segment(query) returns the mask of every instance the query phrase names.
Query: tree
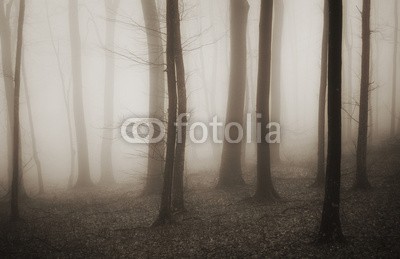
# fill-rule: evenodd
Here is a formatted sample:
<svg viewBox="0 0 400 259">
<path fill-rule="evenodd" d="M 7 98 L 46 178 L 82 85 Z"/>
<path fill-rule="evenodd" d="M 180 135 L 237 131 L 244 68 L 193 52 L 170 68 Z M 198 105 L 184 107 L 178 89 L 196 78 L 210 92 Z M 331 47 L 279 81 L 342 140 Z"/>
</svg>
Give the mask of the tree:
<svg viewBox="0 0 400 259">
<path fill-rule="evenodd" d="M 113 174 L 112 159 L 112 150 L 114 117 L 114 95 L 115 59 L 114 55 L 115 23 L 116 11 L 120 3 L 120 0 L 105 0 L 105 6 L 107 19 L 106 24 L 106 28 L 105 45 L 106 49 L 105 66 L 105 76 L 104 99 L 104 125 L 101 152 L 101 173 L 100 184 L 107 185 L 115 183 L 115 179 Z"/>
<path fill-rule="evenodd" d="M 341 105 L 342 63 L 342 33 L 343 19 L 342 0 L 329 0 L 329 37 L 328 46 L 329 50 L 328 59 L 328 147 L 326 172 L 325 195 L 321 223 L 319 233 L 319 242 L 326 242 L 342 240 L 343 236 L 341 228 L 340 215 L 340 196 L 341 174 Z"/>
<path fill-rule="evenodd" d="M 226 124 L 236 123 L 242 127 L 245 102 L 246 74 L 247 64 L 246 60 L 247 52 L 246 36 L 247 22 L 249 7 L 247 0 L 230 0 L 230 15 L 231 37 L 230 42 L 231 48 L 230 79 L 226 119 Z M 241 157 L 242 153 L 242 143 L 231 143 L 225 138 L 223 145 L 218 187 L 231 187 L 237 185 L 243 185 Z M 240 136 L 238 127 L 231 127 L 230 134 L 230 140 L 237 140 Z"/>
<path fill-rule="evenodd" d="M 353 30 L 351 9 L 349 6 L 351 2 L 347 2 L 346 9 L 346 13 L 345 17 L 346 25 L 345 41 L 347 52 L 347 61 L 348 63 L 346 83 L 347 93 L 347 103 L 346 107 L 351 109 L 351 104 L 353 100 L 353 82 L 352 84 L 353 74 L 352 72 L 353 68 Z M 352 114 L 348 111 L 350 113 L 345 127 L 346 136 L 348 140 L 352 140 Z"/>
<path fill-rule="evenodd" d="M 317 174 L 316 179 L 312 187 L 319 187 L 323 186 L 325 179 L 325 129 L 326 117 L 325 119 L 326 111 L 326 101 L 328 64 L 328 41 L 329 19 L 329 7 L 327 1 L 328 0 L 324 0 L 324 17 L 323 26 L 321 62 L 320 88 L 319 93 L 318 121 L 318 151 Z"/>
<path fill-rule="evenodd" d="M 75 186 L 78 188 L 92 185 L 90 177 L 88 150 L 85 119 L 82 93 L 83 85 L 82 81 L 81 40 L 79 26 L 79 19 L 78 0 L 69 0 L 69 27 L 71 42 L 70 49 L 71 47 L 71 61 L 73 85 L 73 110 L 75 121 L 75 126 L 77 146 L 78 168 L 78 178 Z"/>
<path fill-rule="evenodd" d="M 279 197 L 272 183 L 270 159 L 270 146 L 266 139 L 269 130 L 268 130 L 267 126 L 269 122 L 270 91 L 271 75 L 271 58 L 272 36 L 273 0 L 261 0 L 259 35 L 259 59 L 258 70 L 257 93 L 257 114 L 261 115 L 260 121 L 261 123 L 261 141 L 257 145 L 257 178 L 256 191 L 254 197 L 257 200 L 273 200 Z"/>
<path fill-rule="evenodd" d="M 394 137 L 396 132 L 396 128 L 397 106 L 396 102 L 397 96 L 397 69 L 398 47 L 398 32 L 399 28 L 398 23 L 399 25 L 398 16 L 398 0 L 395 0 L 394 3 L 395 4 L 394 9 L 394 45 L 393 64 L 392 85 L 392 105 L 391 112 L 392 110 L 391 125 L 391 137 Z M 399 131 L 400 129 L 400 119 L 399 121 Z"/>
<path fill-rule="evenodd" d="M 43 194 L 44 192 L 44 186 L 43 179 L 41 162 L 39 158 L 37 144 L 35 134 L 35 129 L 33 119 L 32 107 L 30 98 L 29 89 L 27 83 L 27 78 L 26 73 L 25 62 L 23 62 L 22 65 L 22 75 L 24 82 L 24 86 L 26 101 L 28 113 L 29 123 L 30 127 L 30 131 L 32 146 L 33 159 L 36 165 L 38 180 L 39 194 Z"/>
<path fill-rule="evenodd" d="M 176 149 L 174 169 L 173 194 L 172 201 L 172 205 L 175 211 L 185 211 L 184 200 L 184 180 L 185 158 L 186 141 L 187 105 L 185 70 L 183 56 L 180 25 L 179 6 L 180 5 L 176 4 L 175 17 L 174 21 L 175 23 L 175 56 L 178 96 L 178 113 L 179 119 L 177 123 L 183 122 L 179 127 L 179 134 L 178 141 L 176 145 Z"/>
<path fill-rule="evenodd" d="M 162 121 L 164 120 L 165 85 L 164 70 L 164 61 L 163 44 L 161 34 L 159 17 L 155 0 L 142 0 L 142 7 L 146 30 L 148 50 L 149 68 L 150 95 L 149 104 L 149 113 L 151 118 L 156 118 Z M 165 153 L 165 144 L 162 142 L 149 144 L 147 174 L 147 178 L 144 193 L 151 194 L 160 193 L 162 184 L 162 173 L 164 165 Z"/>
<path fill-rule="evenodd" d="M 14 88 L 12 62 L 11 34 L 10 19 L 12 5 L 13 1 L 9 1 L 6 5 L 3 3 L 0 4 L 0 33 L 1 47 L 2 71 L 4 83 L 6 100 L 7 108 L 7 117 L 8 121 L 7 132 L 7 146 L 8 168 L 9 186 L 11 186 L 12 176 L 12 157 L 13 149 L 12 145 L 13 133 L 13 111 L 14 107 L 13 100 L 14 93 L 13 92 Z"/>
<path fill-rule="evenodd" d="M 274 65 L 272 68 L 271 95 L 271 121 L 279 123 L 281 122 L 281 65 L 282 53 L 283 21 L 284 5 L 282 0 L 274 1 L 273 33 L 272 52 L 272 61 Z M 280 152 L 280 143 L 276 143 L 271 146 L 271 159 L 272 163 L 281 163 Z"/>
<path fill-rule="evenodd" d="M 164 225 L 170 223 L 172 220 L 172 215 L 171 202 L 173 178 L 175 157 L 176 131 L 175 123 L 177 118 L 177 98 L 176 79 L 175 60 L 176 50 L 175 43 L 176 31 L 175 33 L 176 25 L 176 19 L 177 15 L 174 13 L 178 12 L 178 4 L 177 0 L 166 0 L 167 8 L 166 6 L 167 38 L 167 66 L 168 100 L 168 117 L 167 138 L 166 161 L 165 165 L 163 187 L 161 197 L 161 202 L 158 219 L 153 224 L 153 226 Z"/>
<path fill-rule="evenodd" d="M 20 102 L 19 104 L 20 98 L 21 72 L 21 67 L 23 36 L 23 30 L 25 14 L 25 0 L 20 0 L 19 13 L 18 20 L 17 41 L 16 60 L 15 64 L 14 87 L 14 111 L 13 116 L 14 120 L 13 129 L 13 157 L 12 155 L 13 163 L 13 169 L 11 191 L 11 220 L 19 220 L 19 204 L 18 200 L 19 196 L 19 186 L 20 172 L 22 168 L 20 157 Z"/>
<path fill-rule="evenodd" d="M 369 97 L 370 85 L 370 34 L 371 36 L 370 25 L 371 0 L 363 0 L 362 23 L 362 50 L 361 73 L 360 96 L 359 119 L 357 150 L 357 160 L 356 177 L 354 185 L 355 189 L 369 189 L 371 186 L 368 180 L 367 173 L 367 154 L 368 132 Z"/>
</svg>

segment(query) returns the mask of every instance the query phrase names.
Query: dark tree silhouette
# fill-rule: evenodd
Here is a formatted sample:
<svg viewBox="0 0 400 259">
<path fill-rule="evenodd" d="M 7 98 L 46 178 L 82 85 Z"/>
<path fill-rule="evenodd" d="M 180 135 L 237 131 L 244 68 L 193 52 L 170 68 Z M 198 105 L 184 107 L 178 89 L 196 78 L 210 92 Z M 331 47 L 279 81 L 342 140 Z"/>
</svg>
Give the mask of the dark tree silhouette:
<svg viewBox="0 0 400 259">
<path fill-rule="evenodd" d="M 11 220 L 19 220 L 19 187 L 20 171 L 22 171 L 22 166 L 20 162 L 20 97 L 21 75 L 22 43 L 23 45 L 23 32 L 25 12 L 25 0 L 20 0 L 19 12 L 18 21 L 17 42 L 16 59 L 15 65 L 14 86 L 14 112 L 13 116 L 14 120 L 13 129 L 13 170 L 11 190 Z"/>
<path fill-rule="evenodd" d="M 177 15 L 174 13 L 178 12 L 178 4 L 177 0 L 166 0 L 167 42 L 167 60 L 168 106 L 168 118 L 167 139 L 166 162 L 164 172 L 164 177 L 160 209 L 158 218 L 153 224 L 153 226 L 164 225 L 172 222 L 172 215 L 171 202 L 174 167 L 175 158 L 176 132 L 175 124 L 177 117 L 177 96 L 176 81 L 175 58 L 175 53 L 176 19 Z"/>
<path fill-rule="evenodd" d="M 156 118 L 162 121 L 164 120 L 165 85 L 164 72 L 164 61 L 163 44 L 161 34 L 159 17 L 155 0 L 141 0 L 146 30 L 148 50 L 149 68 L 150 100 L 149 98 L 149 113 L 151 118 Z M 146 185 L 144 191 L 145 194 L 153 194 L 161 192 L 162 180 L 162 174 L 165 156 L 165 144 L 162 142 L 149 144 L 149 148 Z"/>
<path fill-rule="evenodd" d="M 176 149 L 174 169 L 173 194 L 172 201 L 172 205 L 175 211 L 185 211 L 184 200 L 184 179 L 185 159 L 186 137 L 186 126 L 187 118 L 185 115 L 187 112 L 187 104 L 185 71 L 184 64 L 182 47 L 181 36 L 180 22 L 179 11 L 179 6 L 176 7 L 178 8 L 175 12 L 175 20 L 174 18 L 175 26 L 175 52 L 176 74 L 177 78 L 178 100 L 178 116 L 181 116 L 182 120 L 182 124 L 180 128 L 178 141 L 176 145 Z"/>
<path fill-rule="evenodd" d="M 78 188 L 92 185 L 90 177 L 88 151 L 87 136 L 82 93 L 83 85 L 82 81 L 81 40 L 79 25 L 79 17 L 78 0 L 69 0 L 69 27 L 71 43 L 71 63 L 73 87 L 73 110 L 75 121 L 75 126 L 77 146 L 78 168 L 78 178 L 75 186 Z"/>
<path fill-rule="evenodd" d="M 371 186 L 368 180 L 367 173 L 367 154 L 368 132 L 369 97 L 370 83 L 370 34 L 371 36 L 370 25 L 371 0 L 363 0 L 362 23 L 362 50 L 361 73 L 360 96 L 359 119 L 357 150 L 357 160 L 356 177 L 354 187 L 358 189 L 369 189 Z"/>
<path fill-rule="evenodd" d="M 328 5 L 327 0 L 324 0 L 324 17 L 323 26 L 321 62 L 320 88 L 319 93 L 318 121 L 318 153 L 317 172 L 316 179 L 312 187 L 323 187 L 325 180 L 325 142 L 326 104 L 327 81 L 328 59 L 328 41 L 329 19 L 329 9 Z"/>
<path fill-rule="evenodd" d="M 268 132 L 267 126 L 269 122 L 270 91 L 271 73 L 271 59 L 272 37 L 273 0 L 262 0 L 261 2 L 259 32 L 259 59 L 258 70 L 257 93 L 257 114 L 261 115 L 259 121 L 261 124 L 261 142 L 257 144 L 257 178 L 256 191 L 254 197 L 257 200 L 273 200 L 279 197 L 273 185 L 271 174 L 270 155 L 270 146 L 265 137 L 267 136 Z"/>
<path fill-rule="evenodd" d="M 230 16 L 231 36 L 230 41 L 231 47 L 230 80 L 226 118 L 226 124 L 233 123 L 237 123 L 243 126 L 243 118 L 245 102 L 246 74 L 247 64 L 246 60 L 247 50 L 246 38 L 247 22 L 249 7 L 247 0 L 230 0 Z M 225 139 L 223 145 L 219 178 L 218 187 L 229 187 L 237 185 L 242 185 L 245 183 L 242 177 L 242 166 L 241 162 L 242 148 L 242 143 L 230 143 Z M 239 131 L 236 127 L 232 127 L 230 131 L 230 139 L 237 140 L 239 135 Z"/>
<path fill-rule="evenodd" d="M 281 70 L 282 48 L 283 21 L 284 5 L 282 0 L 274 1 L 273 33 L 272 54 L 272 61 L 274 65 L 272 67 L 271 90 L 271 121 L 279 123 L 281 122 L 281 78 L 282 77 Z M 271 159 L 272 163 L 278 164 L 281 162 L 280 151 L 280 143 L 274 143 L 271 147 Z"/>
<path fill-rule="evenodd" d="M 115 19 L 117 10 L 121 0 L 105 0 L 105 8 L 107 20 L 106 23 L 105 46 L 106 47 L 105 54 L 105 68 L 104 107 L 104 123 L 103 136 L 101 150 L 101 173 L 100 184 L 107 185 L 115 183 L 115 178 L 114 178 L 112 162 L 112 144 L 114 137 L 114 132 L 113 128 L 114 122 L 114 106 L 115 62 L 114 52 L 115 28 Z"/>
<path fill-rule="evenodd" d="M 325 195 L 321 222 L 318 241 L 322 243 L 326 242 L 342 240 L 343 236 L 341 228 L 340 213 L 340 196 L 341 174 L 341 110 L 342 58 L 342 33 L 343 19 L 342 0 L 329 0 L 329 40 L 328 44 L 329 48 L 328 61 L 328 147 L 326 173 Z"/>
</svg>

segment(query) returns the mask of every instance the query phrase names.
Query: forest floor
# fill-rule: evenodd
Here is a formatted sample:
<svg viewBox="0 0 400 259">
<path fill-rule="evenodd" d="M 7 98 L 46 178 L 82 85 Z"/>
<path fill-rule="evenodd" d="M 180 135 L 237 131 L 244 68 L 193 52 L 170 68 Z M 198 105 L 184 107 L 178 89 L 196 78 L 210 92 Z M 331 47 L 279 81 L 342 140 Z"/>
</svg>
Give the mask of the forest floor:
<svg viewBox="0 0 400 259">
<path fill-rule="evenodd" d="M 158 213 L 159 196 L 140 196 L 140 190 L 129 185 L 119 185 L 108 188 L 94 187 L 86 190 L 57 192 L 46 194 L 25 200 L 21 206 L 23 220 L 15 223 L 10 223 L 8 219 L 8 204 L 4 201 L 0 203 L 0 257 L 195 257 L 302 257 L 383 257 L 400 258 L 400 147 L 393 147 L 389 149 L 379 149 L 369 155 L 369 176 L 373 189 L 369 191 L 355 191 L 351 189 L 354 176 L 354 157 L 345 159 L 343 166 L 343 182 L 341 214 L 343 231 L 346 237 L 346 242 L 327 245 L 315 245 L 315 240 L 321 215 L 323 196 L 323 189 L 310 188 L 314 171 L 306 166 L 283 165 L 273 168 L 276 187 L 282 197 L 281 201 L 265 204 L 252 203 L 245 199 L 255 191 L 252 184 L 230 191 L 218 190 L 210 186 L 210 174 L 194 174 L 189 177 L 189 189 L 186 194 L 187 213 L 175 215 L 176 223 L 165 227 L 150 227 Z M 252 178 L 248 173 L 246 180 Z"/>
</svg>

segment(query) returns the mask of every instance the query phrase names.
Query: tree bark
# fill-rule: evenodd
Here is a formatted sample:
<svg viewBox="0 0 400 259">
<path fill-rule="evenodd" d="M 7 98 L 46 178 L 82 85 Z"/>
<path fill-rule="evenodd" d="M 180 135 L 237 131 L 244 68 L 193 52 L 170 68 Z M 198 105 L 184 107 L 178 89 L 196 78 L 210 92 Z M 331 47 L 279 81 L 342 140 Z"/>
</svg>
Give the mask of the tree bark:
<svg viewBox="0 0 400 259">
<path fill-rule="evenodd" d="M 115 34 L 115 24 L 116 12 L 120 3 L 120 0 L 105 0 L 105 10 L 107 19 L 106 24 L 105 47 L 106 47 L 105 54 L 105 76 L 104 99 L 104 125 L 101 150 L 101 173 L 100 184 L 105 185 L 110 185 L 115 183 L 115 180 L 113 172 L 112 157 L 112 145 L 114 137 L 114 100 L 115 68 L 114 46 Z"/>
<path fill-rule="evenodd" d="M 6 5 L 5 7 L 3 3 L 0 4 L 0 33 L 1 47 L 2 55 L 1 53 L 2 63 L 2 71 L 4 83 L 6 100 L 8 125 L 7 126 L 7 150 L 8 168 L 7 172 L 8 180 L 8 186 L 11 186 L 12 177 L 13 149 L 12 145 L 13 141 L 13 130 L 14 120 L 13 116 L 14 102 L 13 104 L 14 96 L 14 88 L 12 62 L 11 34 L 10 22 L 10 18 L 11 2 Z"/>
<path fill-rule="evenodd" d="M 69 27 L 71 42 L 71 61 L 73 85 L 73 110 L 75 121 L 75 126 L 77 145 L 78 171 L 78 178 L 75 187 L 79 188 L 91 186 L 92 182 L 90 176 L 88 152 L 87 136 L 82 93 L 83 87 L 82 79 L 81 40 L 79 26 L 79 17 L 78 0 L 69 0 Z"/>
<path fill-rule="evenodd" d="M 237 123 L 243 126 L 243 120 L 245 96 L 247 61 L 246 63 L 247 51 L 246 36 L 247 22 L 249 7 L 247 0 L 230 0 L 230 15 L 231 37 L 230 41 L 231 47 L 230 83 L 229 88 L 228 102 L 226 116 L 226 124 L 233 123 Z M 218 187 L 231 187 L 237 185 L 244 185 L 245 183 L 242 177 L 242 166 L 241 162 L 242 148 L 242 143 L 229 143 L 225 138 L 223 146 Z M 239 130 L 235 127 L 231 127 L 230 134 L 231 139 L 236 140 L 239 135 Z"/>
<path fill-rule="evenodd" d="M 22 53 L 23 35 L 23 31 L 25 11 L 25 0 L 20 0 L 19 12 L 18 21 L 17 44 L 16 56 L 14 82 L 14 108 L 13 141 L 13 170 L 11 190 L 11 220 L 19 220 L 19 185 L 20 173 L 22 169 L 20 161 L 20 114 L 20 96 L 21 74 L 21 59 Z"/>
<path fill-rule="evenodd" d="M 370 81 L 370 34 L 371 36 L 370 25 L 371 0 L 363 0 L 362 25 L 362 48 L 361 75 L 360 96 L 359 119 L 358 137 L 357 146 L 357 160 L 356 177 L 354 187 L 358 189 L 367 189 L 371 187 L 367 175 L 367 154 L 368 132 L 369 99 Z"/>
<path fill-rule="evenodd" d="M 160 28 L 160 21 L 155 0 L 142 0 L 142 7 L 146 29 L 148 49 L 149 69 L 150 98 L 149 103 L 149 113 L 151 118 L 156 118 L 164 122 L 165 98 L 164 60 L 164 58 L 162 38 Z M 149 144 L 149 148 L 146 185 L 144 191 L 145 194 L 156 194 L 161 192 L 162 184 L 162 172 L 164 167 L 165 153 L 165 146 L 164 142 Z"/>
<path fill-rule="evenodd" d="M 187 117 L 183 115 L 187 113 L 187 101 L 185 71 L 183 56 L 181 37 L 180 21 L 179 12 L 179 7 L 176 3 L 174 15 L 175 13 L 175 17 L 174 21 L 175 23 L 175 51 L 176 73 L 177 78 L 178 100 L 178 115 L 182 116 L 182 124 L 180 129 L 178 133 L 181 135 L 176 145 L 176 151 L 175 158 L 174 171 L 173 194 L 172 205 L 174 209 L 179 212 L 185 211 L 184 200 L 184 176 L 185 162 L 186 134 L 187 129 L 186 125 L 187 121 Z"/>
<path fill-rule="evenodd" d="M 274 1 L 273 33 L 272 52 L 272 61 L 274 65 L 272 68 L 271 99 L 271 122 L 281 123 L 281 65 L 282 53 L 283 21 L 284 5 L 282 0 Z M 272 163 L 279 164 L 281 163 L 280 150 L 280 143 L 275 143 L 271 145 L 271 159 Z"/>
<path fill-rule="evenodd" d="M 257 178 L 256 191 L 254 197 L 257 200 L 263 201 L 268 200 L 274 200 L 279 197 L 273 185 L 271 173 L 270 154 L 270 147 L 265 138 L 268 133 L 267 125 L 269 124 L 270 114 L 269 108 L 270 104 L 271 65 L 272 31 L 273 5 L 273 0 L 262 0 L 261 3 L 259 33 L 259 59 L 258 70 L 257 93 L 257 114 L 261 115 L 260 121 L 261 125 L 261 142 L 257 144 Z"/>
<path fill-rule="evenodd" d="M 176 86 L 175 53 L 175 39 L 176 31 L 175 33 L 176 17 L 177 17 L 175 13 L 178 9 L 178 4 L 177 0 L 166 0 L 166 6 L 167 13 L 166 17 L 167 27 L 167 61 L 168 95 L 168 120 L 167 139 L 166 162 L 164 172 L 163 188 L 161 196 L 161 204 L 158 218 L 153 224 L 153 226 L 165 225 L 171 223 L 172 219 L 171 200 L 174 168 L 175 156 L 176 134 L 175 124 L 177 117 L 177 91 Z"/>
<path fill-rule="evenodd" d="M 328 59 L 328 148 L 326 172 L 326 176 L 325 195 L 321 223 L 319 233 L 319 242 L 323 243 L 333 241 L 339 241 L 343 239 L 340 218 L 340 196 L 341 174 L 341 109 L 342 59 L 342 20 L 343 16 L 342 5 L 342 0 L 329 0 L 329 39 L 328 46 L 329 50 Z"/>
<path fill-rule="evenodd" d="M 323 187 L 325 180 L 325 129 L 326 117 L 325 119 L 326 111 L 326 95 L 327 91 L 328 57 L 328 51 L 329 17 L 329 8 L 327 0 L 324 0 L 324 15 L 323 28 L 321 62 L 320 88 L 319 93 L 318 123 L 318 153 L 317 172 L 316 179 L 313 185 L 315 187 Z"/>
</svg>

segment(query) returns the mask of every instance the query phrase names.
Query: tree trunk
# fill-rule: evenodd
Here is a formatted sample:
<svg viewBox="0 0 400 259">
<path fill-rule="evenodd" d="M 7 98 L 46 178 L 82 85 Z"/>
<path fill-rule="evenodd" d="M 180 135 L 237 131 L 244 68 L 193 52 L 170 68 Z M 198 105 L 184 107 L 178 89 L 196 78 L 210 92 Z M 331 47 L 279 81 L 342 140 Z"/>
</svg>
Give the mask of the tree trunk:
<svg viewBox="0 0 400 259">
<path fill-rule="evenodd" d="M 161 196 L 161 204 L 158 218 L 153 224 L 153 226 L 164 225 L 172 222 L 171 199 L 174 168 L 175 156 L 176 134 L 175 124 L 177 117 L 177 98 L 175 66 L 175 35 L 176 15 L 175 13 L 178 9 L 178 4 L 177 0 L 166 0 L 167 4 L 166 10 L 167 10 L 166 20 L 167 24 L 167 61 L 168 95 L 168 120 L 167 139 L 166 162 L 164 172 L 163 190 Z"/>
<path fill-rule="evenodd" d="M 231 43 L 230 81 L 228 101 L 226 116 L 226 124 L 233 123 L 237 123 L 243 126 L 243 120 L 245 96 L 247 61 L 246 63 L 247 51 L 246 36 L 247 22 L 249 7 L 247 0 L 231 0 L 230 5 Z M 223 146 L 218 187 L 231 187 L 237 185 L 242 185 L 245 183 L 242 177 L 242 166 L 241 162 L 242 148 L 242 143 L 229 143 L 225 138 Z M 236 127 L 232 127 L 230 131 L 230 138 L 236 141 L 239 136 L 239 131 Z"/>
<path fill-rule="evenodd" d="M 10 23 L 10 17 L 11 1 L 5 8 L 4 3 L 0 3 L 0 31 L 2 66 L 2 71 L 4 83 L 6 100 L 8 125 L 7 126 L 7 150 L 8 168 L 7 172 L 8 180 L 8 186 L 11 186 L 12 177 L 13 149 L 12 145 L 13 137 L 13 124 L 14 126 L 13 115 L 14 104 L 13 102 L 14 98 L 14 94 L 13 92 L 14 88 L 12 62 L 11 34 Z"/>
<path fill-rule="evenodd" d="M 155 0 L 142 0 L 142 7 L 146 29 L 148 48 L 150 93 L 149 108 L 149 113 L 151 118 L 156 118 L 164 122 L 165 98 L 164 60 L 163 47 L 159 17 Z M 163 141 L 162 142 L 149 144 L 149 148 L 146 186 L 144 192 L 146 194 L 156 194 L 161 192 L 162 184 L 162 173 L 164 165 L 165 155 L 165 145 Z"/>
<path fill-rule="evenodd" d="M 346 102 L 347 102 L 344 106 L 347 111 L 351 115 L 347 115 L 347 122 L 344 126 L 346 137 L 345 135 L 346 140 L 352 142 L 352 124 L 353 120 L 352 115 L 353 90 L 353 86 L 352 82 L 353 76 L 353 33 L 352 20 L 351 22 L 352 16 L 350 6 L 353 6 L 349 3 L 346 3 L 346 14 L 344 18 L 346 23 L 345 24 L 345 41 L 347 52 L 347 60 L 348 64 L 346 80 L 346 87 L 347 93 L 346 98 L 347 96 Z"/>
<path fill-rule="evenodd" d="M 271 173 L 270 156 L 270 147 L 265 138 L 267 136 L 268 132 L 267 126 L 269 122 L 270 114 L 269 108 L 270 102 L 271 65 L 272 30 L 273 8 L 273 0 L 262 0 L 261 3 L 259 33 L 259 59 L 258 70 L 257 93 L 257 114 L 261 115 L 260 121 L 261 125 L 261 142 L 257 144 L 257 178 L 256 191 L 254 197 L 257 200 L 265 201 L 266 200 L 273 200 L 279 197 L 273 186 Z"/>
<path fill-rule="evenodd" d="M 101 150 L 101 173 L 100 184 L 105 185 L 110 185 L 115 183 L 115 180 L 113 172 L 112 157 L 112 145 L 114 138 L 114 106 L 115 62 L 114 52 L 115 28 L 115 19 L 120 0 L 105 0 L 105 10 L 107 19 L 106 24 L 105 47 L 105 76 L 104 99 L 104 125 Z"/>
<path fill-rule="evenodd" d="M 312 185 L 315 187 L 323 187 L 325 180 L 325 129 L 326 117 L 325 119 L 326 111 L 326 102 L 328 63 L 328 50 L 329 16 L 329 8 L 327 0 L 324 0 L 324 12 L 323 33 L 322 40 L 321 67 L 320 84 L 319 97 L 318 120 L 318 154 L 317 173 L 315 183 Z"/>
<path fill-rule="evenodd" d="M 274 65 L 272 68 L 271 99 L 271 122 L 281 123 L 281 70 L 282 48 L 283 21 L 284 5 L 282 0 L 274 1 L 273 35 L 272 52 L 272 61 Z M 281 163 L 280 150 L 280 143 L 275 143 L 271 145 L 271 162 L 277 164 Z"/>
<path fill-rule="evenodd" d="M 394 13 L 394 45 L 393 64 L 392 85 L 392 107 L 391 112 L 392 110 L 391 129 L 391 137 L 394 137 L 396 133 L 397 109 L 397 102 L 396 104 L 397 96 L 397 69 L 398 47 L 398 29 L 399 31 L 398 22 L 398 0 L 395 0 Z M 400 129 L 400 119 L 399 121 L 399 131 Z"/>
<path fill-rule="evenodd" d="M 180 136 L 176 145 L 176 151 L 175 158 L 174 171 L 173 194 L 172 205 L 175 210 L 180 212 L 185 211 L 184 200 L 184 180 L 185 158 L 186 136 L 187 126 L 186 128 L 187 118 L 188 117 L 184 116 L 187 112 L 187 103 L 185 71 L 183 56 L 181 37 L 180 21 L 179 12 L 179 6 L 180 5 L 176 4 L 176 8 L 174 13 L 176 18 L 174 19 L 175 25 L 175 51 L 176 73 L 177 78 L 178 100 L 178 114 L 182 119 L 182 124 L 178 132 Z"/>
<path fill-rule="evenodd" d="M 73 85 L 73 110 L 75 121 L 75 125 L 77 145 L 78 171 L 78 178 L 75 187 L 79 188 L 84 187 L 91 186 L 92 184 L 90 176 L 88 152 L 87 136 L 82 93 L 83 87 L 82 79 L 81 48 L 81 40 L 79 28 L 79 17 L 78 0 L 69 0 L 69 25 L 71 44 L 71 61 Z"/>
<path fill-rule="evenodd" d="M 342 19 L 343 15 L 342 6 L 342 0 L 329 0 L 329 40 L 328 45 L 329 49 L 328 60 L 328 148 L 326 174 L 325 196 L 323 208 L 322 217 L 319 234 L 319 242 L 326 242 L 342 240 L 343 236 L 341 228 L 340 215 L 340 195 L 341 173 L 341 110 L 342 58 Z"/>
<path fill-rule="evenodd" d="M 22 166 L 20 162 L 20 107 L 20 96 L 21 74 L 21 59 L 22 53 L 23 35 L 23 31 L 25 11 L 25 0 L 20 0 L 19 14 L 18 23 L 17 46 L 16 55 L 15 70 L 14 81 L 14 110 L 13 141 L 13 170 L 11 190 L 11 220 L 19 220 L 19 204 L 18 200 L 19 196 L 19 186 L 20 172 L 22 172 Z"/>
<path fill-rule="evenodd" d="M 38 153 L 37 144 L 35 134 L 35 129 L 33 121 L 32 107 L 30 99 L 29 89 L 27 83 L 27 79 L 26 72 L 25 63 L 23 60 L 22 67 L 22 75 L 24 83 L 26 101 L 28 113 L 29 123 L 30 127 L 30 131 L 32 146 L 33 160 L 35 161 L 38 177 L 38 186 L 39 194 L 43 194 L 44 192 L 44 187 L 42 171 L 41 162 L 39 158 Z"/>
<path fill-rule="evenodd" d="M 371 187 L 367 176 L 367 153 L 368 131 L 369 98 L 370 82 L 370 34 L 371 36 L 370 27 L 371 0 L 363 0 L 362 25 L 362 52 L 361 75 L 360 96 L 359 119 L 357 150 L 357 159 L 356 178 L 354 187 L 360 189 L 367 189 Z"/>
</svg>

